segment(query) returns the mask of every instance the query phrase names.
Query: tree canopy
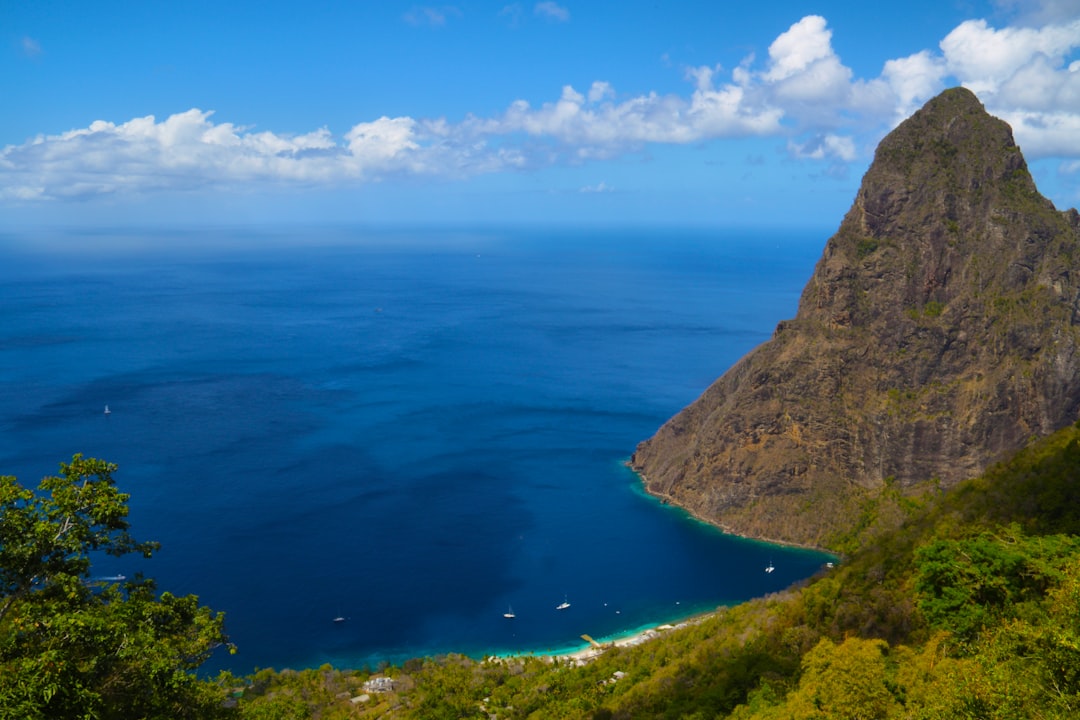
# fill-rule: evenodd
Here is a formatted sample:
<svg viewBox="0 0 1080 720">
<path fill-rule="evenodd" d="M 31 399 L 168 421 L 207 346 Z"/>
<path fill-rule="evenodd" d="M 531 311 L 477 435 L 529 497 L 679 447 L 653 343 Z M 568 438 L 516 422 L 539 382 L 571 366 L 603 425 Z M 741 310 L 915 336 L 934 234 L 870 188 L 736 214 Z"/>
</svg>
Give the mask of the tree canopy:
<svg viewBox="0 0 1080 720">
<path fill-rule="evenodd" d="M 116 465 L 76 454 L 70 463 L 61 463 L 59 475 L 44 478 L 35 490 L 21 486 L 14 476 L 0 476 L 0 717 L 24 720 L 175 718 L 211 718 L 223 714 L 223 691 L 218 685 L 199 680 L 193 673 L 218 647 L 230 646 L 223 628 L 224 616 L 200 605 L 197 597 L 157 593 L 154 581 L 142 577 L 93 580 L 90 571 L 94 552 L 120 556 L 135 552 L 149 558 L 159 547 L 157 543 L 136 541 L 128 531 L 128 495 L 119 491 L 112 477 Z"/>
</svg>

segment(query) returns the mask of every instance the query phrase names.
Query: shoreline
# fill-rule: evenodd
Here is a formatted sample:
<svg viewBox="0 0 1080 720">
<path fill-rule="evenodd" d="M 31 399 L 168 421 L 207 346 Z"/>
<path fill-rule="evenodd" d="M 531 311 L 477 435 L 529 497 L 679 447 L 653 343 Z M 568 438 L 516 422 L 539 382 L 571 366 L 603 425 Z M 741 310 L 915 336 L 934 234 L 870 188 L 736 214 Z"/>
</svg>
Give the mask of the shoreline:
<svg viewBox="0 0 1080 720">
<path fill-rule="evenodd" d="M 641 491 L 647 496 L 659 500 L 661 504 L 676 508 L 686 513 L 690 517 L 702 523 L 734 537 L 767 544 L 800 549 L 824 553 L 839 558 L 835 552 L 825 547 L 792 542 L 739 532 L 717 521 L 708 518 L 681 504 L 672 495 L 650 489 L 647 477 L 643 472 L 635 468 L 630 458 L 623 463 L 638 479 Z"/>
<path fill-rule="evenodd" d="M 791 590 L 788 586 L 773 592 L 736 602 L 698 605 L 697 609 L 684 608 L 689 611 L 686 615 L 659 613 L 660 619 L 613 632 L 595 639 L 585 633 L 580 636 L 580 643 L 567 643 L 562 646 L 527 649 L 474 648 L 462 650 L 444 650 L 432 653 L 418 652 L 394 653 L 360 659 L 320 658 L 319 663 L 329 662 L 339 667 L 375 667 L 383 663 L 400 668 L 410 660 L 437 657 L 441 655 L 459 655 L 477 662 L 507 662 L 517 659 L 532 658 L 551 663 L 566 662 L 579 666 L 587 664 L 613 649 L 635 647 L 671 632 L 693 626 L 712 618 L 738 604 L 773 594 Z M 670 500 L 670 496 L 650 491 L 643 474 L 633 469 L 628 459 L 618 463 L 634 474 L 634 480 L 627 484 L 646 499 L 659 505 L 665 505 L 695 522 L 728 536 L 751 543 L 769 545 L 823 555 L 840 562 L 841 556 L 834 552 L 818 547 L 780 541 L 733 532 L 730 528 L 709 520 L 674 502 L 655 502 L 659 500 Z"/>
<path fill-rule="evenodd" d="M 497 653 L 485 657 L 489 659 L 505 660 L 522 657 L 541 658 L 551 662 L 568 661 L 581 665 L 590 662 L 611 648 L 630 647 L 642 644 L 665 633 L 697 624 L 713 617 L 727 607 L 721 605 L 711 610 L 694 613 L 681 619 L 642 626 L 596 640 L 587 635 L 582 636 L 583 647 L 576 650 L 567 649 L 542 652 L 519 652 Z M 645 475 L 633 467 L 628 458 L 622 464 L 636 476 L 638 489 L 647 497 L 684 513 L 694 520 L 730 536 L 748 541 L 824 554 L 833 558 L 834 563 L 841 561 L 842 557 L 833 551 L 823 547 L 773 539 L 740 533 L 709 519 L 678 503 L 669 495 L 650 490 Z"/>
<path fill-rule="evenodd" d="M 374 667 L 383 663 L 400 668 L 410 660 L 456 654 L 480 662 L 505 662 L 521 658 L 533 658 L 548 662 L 568 662 L 577 665 L 587 664 L 612 649 L 632 647 L 646 643 L 665 634 L 701 623 L 738 604 L 776 593 L 788 591 L 789 587 L 729 604 L 719 603 L 694 610 L 685 615 L 677 615 L 613 632 L 596 639 L 586 634 L 580 635 L 580 642 L 559 647 L 520 649 L 478 648 L 442 651 L 436 653 L 408 652 L 349 659 L 337 658 L 319 658 L 319 664 L 329 662 L 339 667 Z M 664 505 L 711 529 L 740 540 L 824 555 L 838 562 L 842 559 L 840 555 L 824 548 L 742 534 L 706 518 L 675 502 L 663 502 L 656 505 Z M 633 468 L 628 459 L 618 463 L 634 474 L 634 481 L 628 484 L 650 501 L 671 501 L 670 496 L 650 491 L 644 475 Z"/>
<path fill-rule="evenodd" d="M 669 632 L 698 624 L 714 616 L 720 609 L 698 614 L 674 623 L 664 623 L 644 629 L 635 630 L 628 634 L 617 635 L 606 641 L 597 641 L 580 650 L 568 653 L 546 656 L 553 661 L 568 661 L 578 666 L 586 664 L 599 657 L 609 650 L 615 648 L 634 647 L 648 642 L 660 636 Z"/>
<path fill-rule="evenodd" d="M 714 616 L 725 608 L 721 606 L 713 610 L 696 613 L 680 620 L 642 626 L 623 632 L 603 637 L 598 640 L 586 635 L 580 636 L 585 646 L 575 650 L 566 649 L 543 652 L 521 652 L 499 653 L 486 656 L 484 660 L 505 661 L 520 658 L 536 658 L 548 662 L 569 662 L 577 666 L 585 665 L 599 657 L 609 650 L 640 645 L 669 632 L 698 624 Z"/>
</svg>

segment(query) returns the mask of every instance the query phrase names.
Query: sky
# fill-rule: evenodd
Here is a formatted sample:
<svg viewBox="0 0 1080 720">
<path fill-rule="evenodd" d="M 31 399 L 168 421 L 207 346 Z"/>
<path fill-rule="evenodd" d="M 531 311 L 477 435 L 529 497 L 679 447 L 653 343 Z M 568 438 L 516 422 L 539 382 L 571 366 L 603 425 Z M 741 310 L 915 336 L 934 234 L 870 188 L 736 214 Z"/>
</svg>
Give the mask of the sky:
<svg viewBox="0 0 1080 720">
<path fill-rule="evenodd" d="M 0 228 L 292 223 L 420 224 L 539 224 L 835 228 L 850 205 L 881 137 L 944 88 L 961 85 L 973 90 L 990 112 L 1010 123 L 1042 193 L 1062 209 L 1080 205 L 1080 0 L 911 0 L 905 3 L 791 0 L 751 3 L 622 0 L 468 1 L 433 4 L 372 0 L 290 2 L 113 0 L 95 2 L 0 0 Z"/>
</svg>

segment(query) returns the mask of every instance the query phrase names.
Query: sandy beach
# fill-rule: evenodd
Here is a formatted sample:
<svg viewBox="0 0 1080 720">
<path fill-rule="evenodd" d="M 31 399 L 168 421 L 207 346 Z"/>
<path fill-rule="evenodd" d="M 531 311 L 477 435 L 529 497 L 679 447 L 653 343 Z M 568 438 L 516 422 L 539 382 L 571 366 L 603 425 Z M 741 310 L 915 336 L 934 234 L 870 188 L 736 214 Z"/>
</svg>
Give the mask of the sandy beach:
<svg viewBox="0 0 1080 720">
<path fill-rule="evenodd" d="M 545 654 L 539 656 L 555 661 L 566 661 L 578 665 L 584 665 L 598 657 L 611 648 L 626 647 L 632 647 L 642 644 L 667 632 L 697 624 L 713 614 L 706 613 L 675 623 L 667 623 L 604 641 L 597 641 L 587 636 L 581 636 L 589 645 L 579 650 L 566 653 Z"/>
</svg>

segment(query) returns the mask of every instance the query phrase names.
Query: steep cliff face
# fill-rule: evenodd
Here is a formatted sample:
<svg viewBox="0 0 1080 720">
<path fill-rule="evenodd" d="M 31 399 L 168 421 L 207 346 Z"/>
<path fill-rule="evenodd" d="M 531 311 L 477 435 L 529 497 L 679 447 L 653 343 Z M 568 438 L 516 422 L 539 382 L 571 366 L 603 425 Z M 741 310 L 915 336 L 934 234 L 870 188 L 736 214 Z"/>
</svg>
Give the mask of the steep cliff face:
<svg viewBox="0 0 1080 720">
<path fill-rule="evenodd" d="M 652 492 L 736 533 L 814 545 L 853 522 L 849 510 L 862 491 L 890 482 L 903 487 L 935 477 L 945 486 L 976 474 L 1004 454 L 1076 420 L 1080 404 L 1080 219 L 1074 209 L 1062 214 L 1038 193 L 1007 124 L 987 114 L 973 93 L 957 88 L 942 93 L 883 139 L 852 206 L 824 251 L 802 295 L 795 319 L 780 322 L 772 339 L 745 356 L 702 395 L 635 450 L 631 463 Z"/>
</svg>

